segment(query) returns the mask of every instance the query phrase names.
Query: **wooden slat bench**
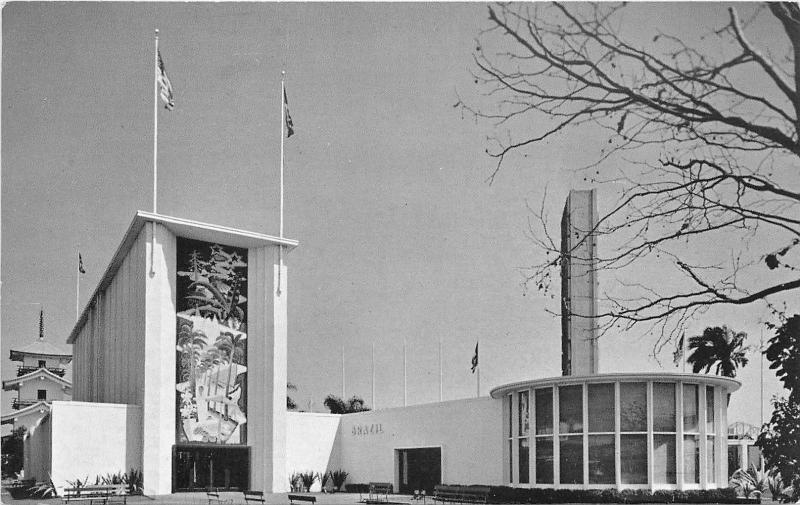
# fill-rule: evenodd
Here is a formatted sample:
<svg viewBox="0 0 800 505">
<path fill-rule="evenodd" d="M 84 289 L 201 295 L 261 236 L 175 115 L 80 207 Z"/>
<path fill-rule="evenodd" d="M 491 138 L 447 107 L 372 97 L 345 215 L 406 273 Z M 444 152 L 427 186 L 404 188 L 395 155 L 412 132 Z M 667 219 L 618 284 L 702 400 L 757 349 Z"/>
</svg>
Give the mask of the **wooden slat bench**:
<svg viewBox="0 0 800 505">
<path fill-rule="evenodd" d="M 290 504 L 294 504 L 295 501 L 308 502 L 312 503 L 316 503 L 316 497 L 309 495 L 289 494 L 288 497 Z"/>
<path fill-rule="evenodd" d="M 120 501 L 125 505 L 129 487 L 125 484 L 117 484 L 115 485 L 95 485 L 66 488 L 64 489 L 63 498 L 64 503 L 76 501 L 87 501 L 91 504 L 93 502 L 100 502 L 107 505 L 109 501 Z"/>
<path fill-rule="evenodd" d="M 388 502 L 389 501 L 388 496 L 392 491 L 392 484 L 384 482 L 369 482 L 369 491 L 367 503 L 375 503 Z"/>
<path fill-rule="evenodd" d="M 220 497 L 219 488 L 208 488 L 206 493 L 209 505 L 220 505 L 233 503 L 233 500 Z"/>
<path fill-rule="evenodd" d="M 488 498 L 490 490 L 489 486 L 463 486 L 435 485 L 433 500 L 441 502 L 470 503 L 477 503 L 484 504 L 488 503 Z"/>
<path fill-rule="evenodd" d="M 246 504 L 255 503 L 261 504 L 265 504 L 264 492 L 260 491 L 243 491 L 243 493 Z"/>
</svg>

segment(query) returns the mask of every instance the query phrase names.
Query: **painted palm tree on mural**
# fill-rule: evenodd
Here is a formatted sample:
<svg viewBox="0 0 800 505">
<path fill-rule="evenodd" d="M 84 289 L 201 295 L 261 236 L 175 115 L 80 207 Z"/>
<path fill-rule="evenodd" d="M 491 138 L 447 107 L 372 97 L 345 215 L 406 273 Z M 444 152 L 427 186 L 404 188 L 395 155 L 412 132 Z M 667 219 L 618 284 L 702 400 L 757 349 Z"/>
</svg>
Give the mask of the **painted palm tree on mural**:
<svg viewBox="0 0 800 505">
<path fill-rule="evenodd" d="M 204 332 L 195 329 L 189 324 L 181 324 L 180 330 L 178 334 L 178 340 L 177 347 L 181 354 L 184 364 L 184 369 L 187 371 L 191 394 L 196 396 L 196 389 L 198 368 L 202 357 L 202 351 L 206 344 L 207 338 Z"/>
<path fill-rule="evenodd" d="M 747 336 L 745 332 L 736 332 L 726 326 L 720 327 L 707 327 L 701 335 L 690 337 L 688 345 L 690 353 L 687 362 L 692 365 L 693 373 L 707 373 L 715 366 L 715 374 L 732 378 L 736 376 L 738 368 L 746 366 L 748 360 L 746 354 L 750 348 L 743 344 Z"/>
</svg>

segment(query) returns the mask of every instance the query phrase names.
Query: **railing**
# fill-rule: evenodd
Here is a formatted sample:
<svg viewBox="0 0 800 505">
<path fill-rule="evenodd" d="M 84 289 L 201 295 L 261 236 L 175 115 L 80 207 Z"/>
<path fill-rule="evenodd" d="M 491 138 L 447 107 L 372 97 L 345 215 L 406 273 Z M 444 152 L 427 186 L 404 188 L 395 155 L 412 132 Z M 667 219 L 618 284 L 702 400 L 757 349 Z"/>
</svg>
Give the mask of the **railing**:
<svg viewBox="0 0 800 505">
<path fill-rule="evenodd" d="M 15 398 L 12 403 L 12 409 L 18 410 L 25 407 L 32 405 L 43 400 L 31 399 L 21 399 Z"/>
<path fill-rule="evenodd" d="M 18 366 L 17 377 L 25 375 L 36 371 L 40 369 L 40 367 L 28 366 Z M 52 373 L 60 377 L 64 376 L 66 371 L 64 368 L 60 368 L 56 367 L 52 368 L 48 367 L 47 370 Z"/>
</svg>

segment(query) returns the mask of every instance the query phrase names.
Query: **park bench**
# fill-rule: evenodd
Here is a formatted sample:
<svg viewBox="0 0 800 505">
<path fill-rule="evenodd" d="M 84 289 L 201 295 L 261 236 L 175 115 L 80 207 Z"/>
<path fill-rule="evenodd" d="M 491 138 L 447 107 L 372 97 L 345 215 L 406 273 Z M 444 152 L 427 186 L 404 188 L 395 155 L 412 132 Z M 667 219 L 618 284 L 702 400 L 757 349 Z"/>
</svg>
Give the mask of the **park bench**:
<svg viewBox="0 0 800 505">
<path fill-rule="evenodd" d="M 489 486 L 463 486 L 441 485 L 435 485 L 433 500 L 441 502 L 469 503 L 471 504 L 476 503 L 487 504 L 490 490 Z"/>
<path fill-rule="evenodd" d="M 220 497 L 219 488 L 208 488 L 206 493 L 209 505 L 218 505 L 229 504 L 233 502 L 233 500 Z"/>
<path fill-rule="evenodd" d="M 288 498 L 291 504 L 293 505 L 295 501 L 308 502 L 312 503 L 316 503 L 316 497 L 308 495 L 288 494 Z"/>
<path fill-rule="evenodd" d="M 247 505 L 251 503 L 265 504 L 264 492 L 260 491 L 243 491 L 244 498 Z"/>
<path fill-rule="evenodd" d="M 112 501 L 120 501 L 125 505 L 129 487 L 125 484 L 114 484 L 112 485 L 93 485 L 65 488 L 62 496 L 64 503 L 76 501 L 87 501 L 91 504 L 93 502 L 100 502 L 105 505 Z"/>
<path fill-rule="evenodd" d="M 369 491 L 367 503 L 379 503 L 383 502 L 388 503 L 388 496 L 392 491 L 392 484 L 384 482 L 369 482 Z"/>
</svg>

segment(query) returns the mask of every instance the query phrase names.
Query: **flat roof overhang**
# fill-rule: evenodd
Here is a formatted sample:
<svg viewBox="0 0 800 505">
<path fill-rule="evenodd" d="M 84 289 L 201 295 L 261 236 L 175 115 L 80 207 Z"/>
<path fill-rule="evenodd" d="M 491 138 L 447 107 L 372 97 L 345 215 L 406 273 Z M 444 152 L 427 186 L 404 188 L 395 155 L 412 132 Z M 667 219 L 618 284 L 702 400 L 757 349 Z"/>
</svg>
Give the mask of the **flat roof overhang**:
<svg viewBox="0 0 800 505">
<path fill-rule="evenodd" d="M 113 257 L 67 339 L 67 344 L 73 344 L 83 326 L 87 320 L 89 309 L 94 303 L 99 294 L 110 284 L 128 252 L 146 223 L 150 222 L 162 224 L 175 235 L 180 237 L 248 249 L 267 246 L 283 245 L 288 252 L 299 245 L 299 241 L 290 239 L 218 225 L 153 213 L 139 210 L 135 215 Z"/>
<path fill-rule="evenodd" d="M 638 372 L 636 373 L 611 373 L 576 376 L 561 376 L 515 382 L 499 386 L 490 390 L 490 397 L 497 399 L 502 398 L 504 395 L 525 389 L 589 383 L 625 382 L 670 381 L 676 381 L 691 382 L 724 387 L 729 392 L 733 392 L 739 389 L 742 383 L 732 378 L 713 375 L 686 373 L 648 372 Z"/>
</svg>

